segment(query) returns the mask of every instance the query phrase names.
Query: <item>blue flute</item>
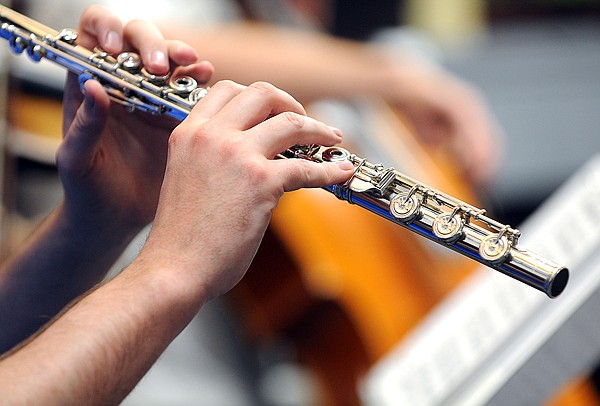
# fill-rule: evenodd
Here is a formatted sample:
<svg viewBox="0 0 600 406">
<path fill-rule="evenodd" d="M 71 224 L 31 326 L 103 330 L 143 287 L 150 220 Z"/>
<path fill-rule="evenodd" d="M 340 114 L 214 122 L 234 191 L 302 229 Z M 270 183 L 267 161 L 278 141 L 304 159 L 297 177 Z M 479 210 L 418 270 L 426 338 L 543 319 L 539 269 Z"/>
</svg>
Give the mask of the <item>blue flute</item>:
<svg viewBox="0 0 600 406">
<path fill-rule="evenodd" d="M 373 164 L 339 147 L 324 147 L 317 145 L 299 145 L 279 153 L 278 158 L 289 159 L 306 159 L 317 162 L 350 161 L 356 169 L 348 182 L 323 188 L 340 199 L 362 207 L 431 240 L 537 289 L 554 298 L 561 294 L 568 282 L 569 272 L 566 267 L 518 246 L 520 232 L 485 215 L 485 210 L 479 209 L 420 182 L 392 168 L 379 164 Z M 115 57 L 99 49 L 90 50 L 75 44 L 77 33 L 72 30 L 55 31 L 0 4 L 0 35 L 7 40 L 12 50 L 17 53 L 26 52 L 32 60 L 38 61 L 44 58 L 54 62 L 77 74 L 82 87 L 88 79 L 95 79 L 103 85 L 111 99 L 131 110 L 138 110 L 157 115 L 168 115 L 180 120 L 185 119 L 195 104 L 207 94 L 208 88 L 199 87 L 194 78 L 187 76 L 174 77 L 153 75 L 145 70 L 137 53 L 124 52 Z"/>
</svg>

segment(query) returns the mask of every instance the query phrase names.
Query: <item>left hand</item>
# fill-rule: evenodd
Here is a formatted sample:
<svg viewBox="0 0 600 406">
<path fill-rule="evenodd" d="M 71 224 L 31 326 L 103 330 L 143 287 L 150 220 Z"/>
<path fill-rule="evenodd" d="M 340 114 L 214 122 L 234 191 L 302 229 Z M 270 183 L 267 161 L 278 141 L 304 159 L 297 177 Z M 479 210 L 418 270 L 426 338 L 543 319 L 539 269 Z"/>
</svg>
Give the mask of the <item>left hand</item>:
<svg viewBox="0 0 600 406">
<path fill-rule="evenodd" d="M 167 140 L 177 121 L 169 117 L 157 117 L 141 112 L 128 113 L 123 106 L 111 102 L 99 83 L 90 79 L 85 85 L 85 101 L 75 74 L 70 74 L 67 81 L 64 100 L 64 140 L 57 153 L 57 164 L 65 192 L 65 211 L 71 221 L 85 225 L 127 233 L 135 233 L 153 219 L 166 163 Z M 193 48 L 179 41 L 165 40 L 155 26 L 147 22 L 133 21 L 123 26 L 120 20 L 103 7 L 93 6 L 85 11 L 81 18 L 78 30 L 78 44 L 90 49 L 99 46 L 110 54 L 115 54 L 125 50 L 138 50 L 144 65 L 150 73 L 161 75 L 173 68 L 173 75 L 188 75 L 194 77 L 200 84 L 207 83 L 214 69 L 208 62 L 201 62 Z"/>
</svg>

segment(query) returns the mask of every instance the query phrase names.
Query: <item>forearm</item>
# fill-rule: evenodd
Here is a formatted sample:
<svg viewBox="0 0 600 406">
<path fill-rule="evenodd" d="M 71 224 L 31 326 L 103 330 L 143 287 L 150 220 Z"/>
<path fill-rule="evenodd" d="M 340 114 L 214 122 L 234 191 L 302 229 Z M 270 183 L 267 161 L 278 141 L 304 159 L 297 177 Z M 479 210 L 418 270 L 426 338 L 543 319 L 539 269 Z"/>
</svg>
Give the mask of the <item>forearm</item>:
<svg viewBox="0 0 600 406">
<path fill-rule="evenodd" d="M 153 227 L 142 251 L 126 270 L 79 301 L 35 337 L 0 360 L 0 395 L 7 404 L 116 404 L 129 392 L 166 347 L 207 301 L 228 291 L 243 277 L 257 250 L 274 208 L 284 192 L 304 187 L 317 187 L 345 182 L 355 169 L 351 163 L 316 163 L 304 160 L 272 160 L 273 153 L 299 143 L 315 143 L 321 145 L 335 145 L 341 141 L 340 131 L 303 115 L 303 107 L 289 95 L 263 82 L 246 88 L 233 83 L 222 83 L 215 86 L 184 122 L 174 130 L 169 140 L 169 157 Z M 222 190 L 235 191 L 222 199 Z"/>
<path fill-rule="evenodd" d="M 360 96 L 369 96 L 383 92 L 386 87 L 386 79 L 393 70 L 391 59 L 377 48 L 354 42 L 339 40 L 333 37 L 317 33 L 292 30 L 265 25 L 241 23 L 229 26 L 220 26 L 213 28 L 183 27 L 164 27 L 163 31 L 175 38 L 179 38 L 194 46 L 203 57 L 212 62 L 215 67 L 214 80 L 229 79 L 245 83 L 250 83 L 260 80 L 266 80 L 287 91 L 302 102 L 308 102 L 324 97 L 345 99 Z"/>
<path fill-rule="evenodd" d="M 61 206 L 47 218 L 36 232 L 0 271 L 0 353 L 4 352 L 33 333 L 42 325 L 48 321 L 68 303 L 101 280 L 135 234 L 103 225 L 95 227 L 90 223 L 84 224 L 80 222 L 75 224 L 65 218 Z"/>
<path fill-rule="evenodd" d="M 135 262 L 120 275 L 79 301 L 34 339 L 0 362 L 0 392 L 2 399 L 8 403 L 60 405 L 79 404 L 116 404 L 126 396 L 166 347 L 199 310 L 204 298 L 201 290 L 190 289 L 190 284 L 184 284 L 182 278 L 174 278 L 175 272 L 171 273 L 152 264 L 153 269 Z"/>
</svg>

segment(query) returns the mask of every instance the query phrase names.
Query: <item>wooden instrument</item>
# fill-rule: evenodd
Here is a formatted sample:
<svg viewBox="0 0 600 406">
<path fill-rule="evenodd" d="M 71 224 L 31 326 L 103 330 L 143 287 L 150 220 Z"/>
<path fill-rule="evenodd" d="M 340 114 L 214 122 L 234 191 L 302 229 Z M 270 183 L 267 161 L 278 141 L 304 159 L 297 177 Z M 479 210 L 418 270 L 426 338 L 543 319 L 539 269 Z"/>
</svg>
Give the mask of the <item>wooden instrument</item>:
<svg viewBox="0 0 600 406">
<path fill-rule="evenodd" d="M 378 121 L 394 128 L 398 137 L 379 140 L 394 149 L 402 138 L 411 145 L 407 148 L 427 183 L 418 182 L 396 171 L 388 171 L 391 180 L 373 196 L 370 190 L 356 190 L 350 182 L 342 192 L 360 197 L 384 199 L 382 205 L 392 209 L 416 201 L 417 210 L 410 216 L 373 216 L 370 212 L 334 199 L 319 190 L 304 190 L 285 195 L 275 213 L 263 245 L 246 277 L 230 296 L 238 305 L 251 336 L 258 341 L 284 335 L 297 347 L 299 359 L 317 371 L 330 404 L 348 405 L 357 404 L 356 383 L 367 369 L 416 325 L 426 312 L 460 281 L 474 265 L 468 256 L 512 276 L 553 296 L 558 296 L 566 284 L 567 269 L 517 247 L 518 231 L 494 221 L 463 201 L 474 201 L 472 194 L 438 151 L 428 151 L 413 138 L 398 113 L 388 107 L 378 106 Z M 197 101 L 208 91 L 198 87 L 192 78 L 155 77 L 145 72 L 137 54 L 125 53 L 114 58 L 101 50 L 87 50 L 75 44 L 76 33 L 68 30 L 57 32 L 1 6 L 1 36 L 7 40 L 14 51 L 27 53 L 33 60 L 48 59 L 80 75 L 80 82 L 95 79 L 101 82 L 113 100 L 129 108 L 184 119 Z M 379 182 L 380 168 L 353 156 L 357 171 L 351 182 Z M 283 152 L 283 158 L 323 159 L 322 150 L 301 147 Z M 447 219 L 438 231 L 455 224 L 461 229 L 447 238 L 436 233 L 434 223 L 439 216 Z M 440 250 L 440 246 L 453 247 L 466 256 L 456 255 L 449 250 Z M 428 234 L 435 243 L 419 237 L 417 233 Z M 362 171 L 366 168 L 377 172 L 374 177 Z M 485 227 L 473 224 L 472 220 L 482 220 Z"/>
</svg>

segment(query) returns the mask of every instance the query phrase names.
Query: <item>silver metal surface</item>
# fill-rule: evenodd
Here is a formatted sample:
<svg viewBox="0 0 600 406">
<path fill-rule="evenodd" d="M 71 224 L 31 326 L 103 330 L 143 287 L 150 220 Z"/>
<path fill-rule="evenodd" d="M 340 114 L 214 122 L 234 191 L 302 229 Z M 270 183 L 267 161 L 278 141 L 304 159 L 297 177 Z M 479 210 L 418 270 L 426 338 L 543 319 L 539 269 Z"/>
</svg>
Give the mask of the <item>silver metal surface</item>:
<svg viewBox="0 0 600 406">
<path fill-rule="evenodd" d="M 345 183 L 324 188 L 339 198 L 360 206 L 425 237 L 539 290 L 545 293 L 552 298 L 556 297 L 566 288 L 569 273 L 567 268 L 518 246 L 520 232 L 485 215 L 485 211 L 446 194 L 382 164 L 373 164 L 348 152 L 342 148 L 332 147 L 316 149 L 312 146 L 296 146 L 285 151 L 281 155 L 286 158 L 302 158 L 320 162 L 332 161 L 331 157 L 343 157 L 355 166 L 355 174 Z"/>
<path fill-rule="evenodd" d="M 94 79 L 100 82 L 113 100 L 134 110 L 139 110 L 154 114 L 169 115 L 182 121 L 205 93 L 206 89 L 200 89 L 194 79 L 190 77 L 175 78 L 155 76 L 142 69 L 138 54 L 126 52 L 114 57 L 99 49 L 91 51 L 75 43 L 78 34 L 73 30 L 65 29 L 59 32 L 43 25 L 4 6 L 0 6 L 0 36 L 6 39 L 14 52 L 19 54 L 25 51 L 33 61 L 38 61 L 42 58 L 52 61 L 79 75 L 82 85 L 86 80 Z"/>
<path fill-rule="evenodd" d="M 352 154 L 343 148 L 303 145 L 291 148 L 281 153 L 278 158 L 298 158 L 321 162 L 349 161 L 356 167 L 353 176 L 345 183 L 323 188 L 340 199 L 356 204 L 408 229 L 533 287 L 554 298 L 566 288 L 569 273 L 567 268 L 517 246 L 520 232 L 485 215 L 485 211 L 461 201 L 382 164 L 373 164 Z M 187 116 L 193 107 L 206 93 L 207 89 L 199 87 L 192 77 L 156 77 L 143 69 L 136 54 L 124 53 L 115 58 L 100 50 L 90 51 L 75 44 L 76 34 L 73 30 L 56 31 L 42 25 L 5 7 L 0 5 L 0 36 L 8 40 L 10 47 L 17 53 L 25 52 L 35 61 L 45 58 L 58 64 L 79 75 L 81 85 L 91 79 L 99 80 L 113 100 L 132 110 L 139 110 L 159 115 L 169 115 L 181 120 Z"/>
</svg>

